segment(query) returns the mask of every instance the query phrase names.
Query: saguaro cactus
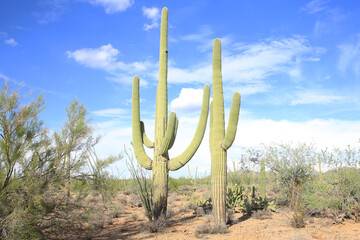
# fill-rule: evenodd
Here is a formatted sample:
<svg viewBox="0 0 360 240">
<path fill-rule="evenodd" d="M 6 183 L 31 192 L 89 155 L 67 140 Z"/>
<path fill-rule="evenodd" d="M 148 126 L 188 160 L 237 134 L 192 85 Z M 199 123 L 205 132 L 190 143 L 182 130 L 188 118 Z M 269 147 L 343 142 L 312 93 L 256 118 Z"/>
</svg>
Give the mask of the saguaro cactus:
<svg viewBox="0 0 360 240">
<path fill-rule="evenodd" d="M 210 89 L 209 85 L 205 85 L 203 94 L 202 107 L 199 122 L 194 136 L 191 142 L 184 152 L 175 158 L 169 159 L 168 151 L 173 145 L 176 136 L 178 124 L 178 120 L 175 113 L 171 111 L 168 121 L 167 80 L 167 68 L 168 54 L 167 43 L 168 9 L 163 7 L 161 22 L 160 47 L 159 70 L 159 81 L 157 89 L 156 104 L 155 127 L 155 139 L 153 143 L 146 135 L 144 124 L 140 119 L 139 92 L 139 76 L 133 77 L 132 104 L 132 125 L 133 145 L 135 156 L 140 165 L 146 169 L 152 170 L 153 182 L 153 213 L 155 220 L 162 214 L 166 214 L 168 190 L 168 170 L 174 171 L 179 169 L 189 161 L 195 153 L 199 146 L 204 136 L 209 108 L 209 103 Z M 146 154 L 143 145 L 154 149 L 154 156 L 153 160 Z"/>
<path fill-rule="evenodd" d="M 238 92 L 234 93 L 231 106 L 228 126 L 225 135 L 224 106 L 221 67 L 221 43 L 220 39 L 215 39 L 213 47 L 213 99 L 210 110 L 210 139 L 211 163 L 211 182 L 213 205 L 213 210 L 216 224 L 226 223 L 226 196 L 227 174 L 227 151 L 231 146 L 235 138 L 237 127 L 241 98 Z"/>
<path fill-rule="evenodd" d="M 261 158 L 260 165 L 260 194 L 263 200 L 264 199 L 265 201 L 266 197 L 266 180 L 265 163 L 265 159 L 263 158 Z"/>
</svg>

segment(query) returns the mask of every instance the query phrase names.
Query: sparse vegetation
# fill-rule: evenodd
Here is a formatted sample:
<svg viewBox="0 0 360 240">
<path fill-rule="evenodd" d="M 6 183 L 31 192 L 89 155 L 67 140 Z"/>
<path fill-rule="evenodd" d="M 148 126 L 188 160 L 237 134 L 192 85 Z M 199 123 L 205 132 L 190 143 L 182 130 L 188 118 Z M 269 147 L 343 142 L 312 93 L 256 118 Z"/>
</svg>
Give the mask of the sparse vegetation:
<svg viewBox="0 0 360 240">
<path fill-rule="evenodd" d="M 201 238 L 201 235 L 206 234 L 225 234 L 230 232 L 225 224 L 202 224 L 204 225 L 198 226 L 195 230 L 195 237 L 197 238 Z"/>
</svg>

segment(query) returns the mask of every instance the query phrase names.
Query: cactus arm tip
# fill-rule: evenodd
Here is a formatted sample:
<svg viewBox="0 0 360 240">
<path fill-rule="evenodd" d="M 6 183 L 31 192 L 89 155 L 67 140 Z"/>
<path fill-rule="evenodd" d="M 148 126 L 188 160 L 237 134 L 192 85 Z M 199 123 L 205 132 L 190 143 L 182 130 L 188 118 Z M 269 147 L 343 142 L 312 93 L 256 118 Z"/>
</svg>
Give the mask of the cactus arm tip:
<svg viewBox="0 0 360 240">
<path fill-rule="evenodd" d="M 165 134 L 160 150 L 160 156 L 169 150 L 170 142 L 171 144 L 173 137 L 174 139 L 174 134 L 177 120 L 175 112 L 171 112 L 169 116 L 169 121 L 166 130 Z"/>
<path fill-rule="evenodd" d="M 174 171 L 179 169 L 183 166 L 190 160 L 197 150 L 203 138 L 205 132 L 207 120 L 209 109 L 210 87 L 209 85 L 205 85 L 203 93 L 202 107 L 201 109 L 200 120 L 199 120 L 197 128 L 193 138 L 191 142 L 187 148 L 183 153 L 176 157 L 169 160 L 168 165 L 169 170 Z"/>
<path fill-rule="evenodd" d="M 146 134 L 145 129 L 144 122 L 142 121 L 140 121 L 141 132 L 142 136 L 142 140 L 144 145 L 149 148 L 154 148 L 154 142 L 149 139 Z"/>
<path fill-rule="evenodd" d="M 222 142 L 221 143 L 222 148 L 225 150 L 229 149 L 233 143 L 234 140 L 236 135 L 240 106 L 241 100 L 241 96 L 239 92 L 235 92 L 233 96 L 230 112 L 229 121 L 225 136 Z"/>
<path fill-rule="evenodd" d="M 145 151 L 143 145 L 143 135 L 141 129 L 140 115 L 139 92 L 139 78 L 136 74 L 133 79 L 132 100 L 132 127 L 133 143 L 134 153 L 136 158 L 140 165 L 144 167 L 146 169 L 151 170 L 152 166 L 152 161 L 148 156 Z"/>
<path fill-rule="evenodd" d="M 177 133 L 178 125 L 179 121 L 177 117 L 176 119 L 175 126 L 173 135 L 170 142 L 168 149 L 169 150 L 171 149 L 175 141 Z"/>
</svg>

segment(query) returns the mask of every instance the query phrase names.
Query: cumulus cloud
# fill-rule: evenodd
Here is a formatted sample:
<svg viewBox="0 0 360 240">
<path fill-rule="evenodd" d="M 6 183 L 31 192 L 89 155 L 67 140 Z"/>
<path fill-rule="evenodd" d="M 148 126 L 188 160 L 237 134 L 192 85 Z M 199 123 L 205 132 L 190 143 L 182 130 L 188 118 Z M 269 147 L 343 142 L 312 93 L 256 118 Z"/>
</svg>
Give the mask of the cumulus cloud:
<svg viewBox="0 0 360 240">
<path fill-rule="evenodd" d="M 148 8 L 144 6 L 142 9 L 143 11 L 143 15 L 147 18 L 151 20 L 151 24 L 144 24 L 144 29 L 147 31 L 153 28 L 157 28 L 159 25 L 159 21 L 161 17 L 160 10 L 157 8 L 156 7 Z"/>
<path fill-rule="evenodd" d="M 327 147 L 331 148 L 334 146 L 344 148 L 349 144 L 356 145 L 359 138 L 358 133 L 360 130 L 360 121 L 350 121 L 331 119 L 315 119 L 303 122 L 298 122 L 285 120 L 277 121 L 269 119 L 259 119 L 243 118 L 240 116 L 237 135 L 234 143 L 235 145 L 248 147 L 253 146 L 257 146 L 262 143 L 268 144 L 274 142 L 295 142 L 293 143 L 302 142 L 310 143 L 314 142 L 318 148 L 323 148 Z"/>
<path fill-rule="evenodd" d="M 182 88 L 179 97 L 174 99 L 171 103 L 170 106 L 171 111 L 175 111 L 177 113 L 188 113 L 200 111 L 201 109 L 203 94 L 203 89 L 186 88 Z"/>
<path fill-rule="evenodd" d="M 101 6 L 105 8 L 105 12 L 108 14 L 112 14 L 118 12 L 122 12 L 128 9 L 129 7 L 133 5 L 134 1 L 135 0 L 85 0 L 92 4 Z"/>
<path fill-rule="evenodd" d="M 81 49 L 71 52 L 72 51 L 67 51 L 66 53 L 69 58 L 73 58 L 76 61 L 88 67 L 101 69 L 105 70 L 110 71 L 115 69 L 117 64 L 116 65 L 117 56 L 119 55 L 119 51 L 117 49 L 113 48 L 111 44 L 107 44 L 95 49 L 89 48 L 85 48 Z"/>
<path fill-rule="evenodd" d="M 257 147 L 261 144 L 282 143 L 315 143 L 318 149 L 337 147 L 344 148 L 349 144 L 353 146 L 358 144 L 360 128 L 360 121 L 348 121 L 332 119 L 314 119 L 302 122 L 283 120 L 260 119 L 252 118 L 250 114 L 240 115 L 237 133 L 233 146 L 228 151 L 228 161 L 239 159 L 239 155 L 242 147 Z M 99 156 L 120 153 L 124 145 L 129 148 L 131 147 L 131 126 L 127 123 L 118 120 L 116 121 L 108 121 L 95 124 L 98 131 L 103 137 L 101 142 L 96 146 Z M 187 147 L 195 132 L 199 120 L 199 116 L 193 117 L 179 116 L 179 125 L 177 137 L 173 147 L 169 152 L 170 158 L 175 157 L 182 153 Z M 209 125 L 208 125 L 202 142 L 198 150 L 189 164 L 193 166 L 198 166 L 203 174 L 205 170 L 209 173 L 211 166 L 209 146 Z M 144 121 L 147 135 L 150 139 L 154 139 L 154 119 L 141 119 Z M 172 176 L 187 176 L 187 168 L 183 168 L 178 171 L 172 172 Z M 120 171 L 126 170 L 122 163 L 118 165 Z M 152 159 L 153 151 L 146 148 L 148 154 Z M 227 119 L 230 111 L 226 111 L 225 121 Z"/>
<path fill-rule="evenodd" d="M 346 43 L 341 44 L 338 46 L 340 51 L 340 54 L 338 64 L 338 68 L 342 71 L 344 72 L 348 70 L 353 71 L 358 77 L 360 74 L 360 34 L 358 34 L 354 39 L 353 41 Z"/>
<path fill-rule="evenodd" d="M 8 39 L 7 39 L 3 42 L 5 42 L 5 44 L 12 46 L 16 46 L 19 44 L 12 38 Z"/>
<path fill-rule="evenodd" d="M 108 78 L 109 80 L 121 83 L 126 83 L 128 84 L 132 82 L 132 79 L 135 74 L 140 74 L 140 84 L 143 86 L 147 86 L 147 81 L 142 77 L 146 77 L 150 71 L 150 76 L 154 72 L 157 65 L 149 61 L 141 62 L 137 61 L 130 63 L 125 63 L 118 60 L 119 54 L 120 56 L 120 51 L 112 46 L 111 44 L 107 44 L 99 47 L 100 48 L 84 48 L 73 51 L 66 51 L 67 57 L 73 59 L 77 62 L 87 67 L 104 70 L 110 74 Z"/>
</svg>

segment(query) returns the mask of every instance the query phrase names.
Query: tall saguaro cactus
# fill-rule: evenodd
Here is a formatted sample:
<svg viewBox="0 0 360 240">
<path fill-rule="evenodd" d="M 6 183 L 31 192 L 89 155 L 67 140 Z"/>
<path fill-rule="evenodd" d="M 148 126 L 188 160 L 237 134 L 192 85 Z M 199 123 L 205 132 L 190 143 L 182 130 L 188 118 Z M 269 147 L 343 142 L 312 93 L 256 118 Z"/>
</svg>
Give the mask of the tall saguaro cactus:
<svg viewBox="0 0 360 240">
<path fill-rule="evenodd" d="M 231 146 L 235 138 L 237 127 L 241 98 L 238 92 L 234 93 L 231 106 L 229 120 L 227 129 L 225 134 L 224 106 L 221 66 L 221 43 L 220 39 L 215 39 L 213 47 L 213 99 L 210 110 L 210 139 L 211 163 L 211 184 L 213 204 L 213 210 L 216 224 L 226 223 L 226 196 L 227 174 L 227 151 Z"/>
<path fill-rule="evenodd" d="M 179 169 L 189 161 L 195 153 L 199 146 L 203 138 L 206 126 L 209 108 L 209 103 L 210 89 L 209 85 L 205 85 L 203 95 L 201 112 L 199 122 L 194 136 L 191 142 L 184 152 L 176 157 L 169 159 L 168 151 L 173 145 L 176 136 L 178 124 L 178 120 L 175 113 L 171 112 L 168 120 L 167 81 L 167 63 L 168 59 L 167 38 L 168 14 L 168 9 L 163 7 L 161 22 L 160 47 L 159 70 L 159 81 L 157 89 L 156 102 L 155 129 L 155 138 L 153 142 L 146 136 L 144 124 L 140 119 L 139 90 L 139 76 L 133 77 L 132 104 L 132 125 L 133 145 L 135 156 L 140 165 L 146 169 L 152 170 L 153 182 L 153 213 L 155 220 L 162 214 L 166 214 L 168 190 L 168 174 L 169 170 L 174 171 Z M 154 158 L 152 159 L 146 154 L 143 145 L 154 149 Z"/>
</svg>

